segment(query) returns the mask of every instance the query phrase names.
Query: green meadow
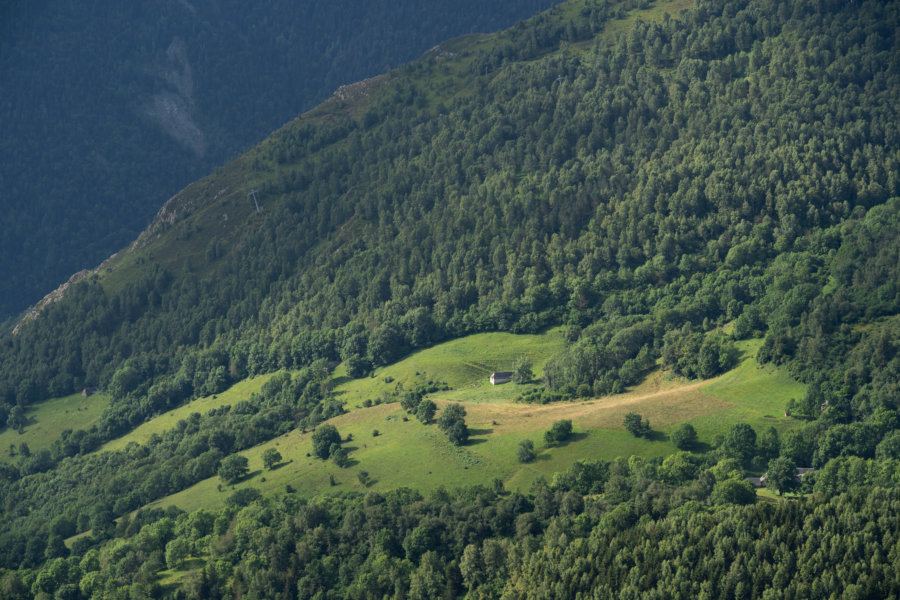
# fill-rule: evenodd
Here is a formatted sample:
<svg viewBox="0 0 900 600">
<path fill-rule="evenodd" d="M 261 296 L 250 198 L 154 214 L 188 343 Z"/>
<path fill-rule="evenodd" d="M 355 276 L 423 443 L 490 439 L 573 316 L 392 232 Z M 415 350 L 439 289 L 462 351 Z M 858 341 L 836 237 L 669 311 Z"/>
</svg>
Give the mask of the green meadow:
<svg viewBox="0 0 900 600">
<path fill-rule="evenodd" d="M 162 414 L 142 424 L 122 437 L 110 441 L 101 447 L 98 451 L 110 451 L 124 449 L 129 443 L 134 442 L 142 444 L 147 442 L 153 434 L 162 434 L 166 431 L 175 427 L 180 420 L 187 419 L 193 412 L 202 414 L 225 405 L 233 405 L 248 398 L 254 393 L 258 393 L 262 387 L 274 374 L 266 374 L 241 381 L 222 393 L 197 399 L 189 403 Z"/>
<path fill-rule="evenodd" d="M 349 410 L 361 406 L 366 399 L 373 400 L 388 398 L 391 393 L 399 389 L 413 389 L 418 384 L 430 381 L 451 387 L 452 391 L 442 392 L 441 397 L 464 401 L 510 401 L 532 386 L 490 385 L 489 378 L 492 372 L 500 370 L 512 370 L 514 361 L 522 355 L 532 362 L 535 377 L 539 379 L 544 364 L 549 357 L 563 349 L 564 343 L 560 327 L 542 334 L 530 335 L 518 335 L 507 333 L 482 333 L 461 338 L 419 351 L 396 363 L 376 370 L 368 377 L 352 380 L 346 377 L 346 370 L 341 366 L 335 370 L 335 392 Z"/>
<path fill-rule="evenodd" d="M 552 479 L 553 474 L 583 459 L 611 459 L 621 456 L 664 456 L 677 451 L 667 436 L 684 422 L 696 427 L 701 441 L 707 443 L 737 422 L 747 422 L 759 431 L 771 425 L 784 432 L 797 422 L 784 416 L 784 405 L 790 397 L 801 397 L 804 388 L 779 369 L 759 366 L 754 358 L 760 341 L 741 342 L 742 360 L 735 369 L 709 381 L 687 381 L 656 370 L 640 385 L 622 394 L 582 401 L 536 405 L 513 402 L 525 387 L 512 384 L 492 386 L 486 381 L 491 370 L 509 368 L 506 363 L 525 351 L 537 367 L 562 343 L 560 333 L 555 329 L 542 335 L 481 334 L 455 340 L 415 354 L 368 377 L 349 381 L 339 367 L 335 373 L 338 383 L 335 389 L 347 403 L 348 413 L 330 420 L 345 439 L 352 463 L 346 469 L 312 457 L 312 432 L 294 431 L 241 453 L 249 459 L 250 474 L 232 487 L 215 476 L 152 504 L 156 506 L 175 505 L 185 510 L 222 505 L 235 490 L 253 486 L 265 494 L 295 493 L 305 497 L 345 491 L 383 490 L 404 486 L 427 492 L 440 488 L 502 481 L 507 489 L 526 491 L 540 478 Z M 463 447 L 452 446 L 434 424 L 425 425 L 405 413 L 395 400 L 363 408 L 361 401 L 427 379 L 439 380 L 452 388 L 429 395 L 440 408 L 459 400 L 466 408 L 471 441 Z M 562 445 L 547 447 L 542 434 L 559 419 L 572 419 L 575 436 Z M 624 431 L 623 418 L 630 411 L 648 418 L 655 433 L 650 439 L 636 438 Z M 518 444 L 525 439 L 533 440 L 538 458 L 530 464 L 520 464 L 515 457 Z M 268 448 L 276 448 L 285 460 L 273 470 L 263 469 L 262 454 Z M 369 476 L 364 485 L 358 478 L 362 470 Z"/>
<path fill-rule="evenodd" d="M 85 398 L 79 392 L 68 396 L 52 399 L 30 406 L 26 410 L 27 425 L 21 434 L 9 428 L 4 429 L 0 436 L 0 456 L 10 457 L 10 446 L 15 446 L 17 452 L 20 445 L 24 442 L 33 451 L 48 448 L 58 439 L 63 431 L 70 430 L 84 429 L 96 422 L 111 399 L 105 393 L 97 393 Z"/>
</svg>

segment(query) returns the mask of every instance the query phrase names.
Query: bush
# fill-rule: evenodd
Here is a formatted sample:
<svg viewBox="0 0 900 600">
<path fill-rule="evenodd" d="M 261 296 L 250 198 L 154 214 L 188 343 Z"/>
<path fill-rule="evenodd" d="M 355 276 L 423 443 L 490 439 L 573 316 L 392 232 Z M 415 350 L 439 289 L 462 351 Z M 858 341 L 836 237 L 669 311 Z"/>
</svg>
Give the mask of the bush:
<svg viewBox="0 0 900 600">
<path fill-rule="evenodd" d="M 548 445 L 563 442 L 569 439 L 572 433 L 573 427 L 570 419 L 556 421 L 553 425 L 550 430 L 546 431 L 544 437 Z"/>
<path fill-rule="evenodd" d="M 527 439 L 520 442 L 517 451 L 517 458 L 520 463 L 530 463 L 535 459 L 536 455 L 534 451 L 534 444 L 531 440 Z"/>
<path fill-rule="evenodd" d="M 624 425 L 627 431 L 636 437 L 645 437 L 649 435 L 651 431 L 650 425 L 648 420 L 644 419 L 638 413 L 629 413 L 625 415 L 624 421 Z"/>
<path fill-rule="evenodd" d="M 684 424 L 672 434 L 672 441 L 677 448 L 681 450 L 689 450 L 694 447 L 697 441 L 697 434 L 694 428 L 689 424 Z"/>
<path fill-rule="evenodd" d="M 324 460 L 330 458 L 332 446 L 336 444 L 340 446 L 342 440 L 338 430 L 332 425 L 326 423 L 318 427 L 313 434 L 312 438 L 314 455 Z"/>
</svg>

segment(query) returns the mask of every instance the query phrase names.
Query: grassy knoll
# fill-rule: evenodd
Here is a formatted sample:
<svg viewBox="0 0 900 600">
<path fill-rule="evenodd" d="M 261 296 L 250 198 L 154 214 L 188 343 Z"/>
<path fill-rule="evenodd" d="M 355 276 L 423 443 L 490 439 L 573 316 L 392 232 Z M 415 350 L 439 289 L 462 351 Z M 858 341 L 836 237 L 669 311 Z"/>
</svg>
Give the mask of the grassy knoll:
<svg viewBox="0 0 900 600">
<path fill-rule="evenodd" d="M 748 422 L 759 431 L 770 424 L 783 431 L 796 422 L 783 416 L 783 405 L 789 397 L 800 397 L 804 388 L 779 370 L 758 366 L 754 357 L 758 341 L 742 342 L 743 360 L 736 369 L 710 381 L 685 381 L 657 371 L 642 384 L 623 394 L 584 401 L 538 405 L 510 402 L 517 386 L 509 385 L 487 390 L 490 394 L 506 388 L 507 400 L 494 396 L 489 402 L 477 401 L 475 388 L 469 390 L 473 398 L 464 402 L 471 435 L 469 445 L 454 448 L 434 425 L 424 425 L 404 413 L 396 402 L 353 410 L 331 420 L 344 437 L 353 436 L 346 444 L 353 464 L 347 469 L 310 457 L 312 432 L 294 431 L 241 453 L 249 459 L 251 476 L 232 487 L 214 477 L 153 504 L 160 506 L 174 504 L 186 510 L 222 505 L 235 489 L 252 485 L 266 494 L 284 493 L 289 485 L 298 495 L 307 496 L 350 490 L 384 490 L 406 485 L 427 493 L 441 486 L 449 487 L 502 480 L 508 489 L 528 490 L 540 476 L 548 479 L 577 460 L 590 458 L 607 459 L 628 455 L 664 456 L 676 450 L 666 434 L 687 421 L 698 430 L 701 442 L 708 442 L 737 422 Z M 429 377 L 453 379 L 454 383 L 475 374 L 471 352 L 490 357 L 485 341 L 492 339 L 481 335 L 454 341 L 416 354 L 378 373 L 377 377 L 342 383 L 340 390 L 382 382 L 386 373 L 414 378 L 428 366 Z M 570 442 L 548 448 L 542 436 L 554 421 L 571 418 L 575 434 Z M 636 438 L 625 432 L 622 422 L 627 412 L 637 412 L 648 418 L 655 433 L 650 439 Z M 534 463 L 522 465 L 516 459 L 516 448 L 521 440 L 532 439 L 538 455 Z M 271 446 L 279 450 L 285 461 L 273 471 L 263 470 L 262 453 Z M 432 395 L 439 408 L 459 399 L 459 389 Z M 367 471 L 370 480 L 364 487 L 357 478 L 360 471 Z M 505 346 L 513 356 L 519 347 L 512 339 Z M 438 357 L 449 362 L 446 371 L 440 369 Z M 363 395 L 358 388 L 352 397 L 359 401 Z"/>
<path fill-rule="evenodd" d="M 241 381 L 222 393 L 197 399 L 187 404 L 162 414 L 143 424 L 122 437 L 110 441 L 101 447 L 98 451 L 108 451 L 124 449 L 130 442 L 145 443 L 154 433 L 162 435 L 166 431 L 175 427 L 180 420 L 188 418 L 191 413 L 205 413 L 213 409 L 226 405 L 233 405 L 240 401 L 248 399 L 252 393 L 258 393 L 262 387 L 274 374 L 266 374 Z"/>
<path fill-rule="evenodd" d="M 533 362 L 535 375 L 540 376 L 543 365 L 549 357 L 561 350 L 564 345 L 561 329 L 557 328 L 542 334 L 530 335 L 518 335 L 507 333 L 483 333 L 456 339 L 415 353 L 400 362 L 377 370 L 369 377 L 353 380 L 346 379 L 346 371 L 340 366 L 335 372 L 336 392 L 349 410 L 361 406 L 364 400 L 382 398 L 396 390 L 399 383 L 405 389 L 414 388 L 418 383 L 433 380 L 448 385 L 453 391 L 442 393 L 441 397 L 470 401 L 510 401 L 529 387 L 509 384 L 492 387 L 488 379 L 492 372 L 498 370 L 511 370 L 516 358 L 524 354 Z"/>
<path fill-rule="evenodd" d="M 98 393 L 86 398 L 79 393 L 68 396 L 52 399 L 30 406 L 25 410 L 28 423 L 22 434 L 7 428 L 0 435 L 0 456 L 8 457 L 10 444 L 18 448 L 22 442 L 26 443 L 31 451 L 47 448 L 67 429 L 75 430 L 87 428 L 98 419 L 111 399 L 106 394 Z"/>
</svg>

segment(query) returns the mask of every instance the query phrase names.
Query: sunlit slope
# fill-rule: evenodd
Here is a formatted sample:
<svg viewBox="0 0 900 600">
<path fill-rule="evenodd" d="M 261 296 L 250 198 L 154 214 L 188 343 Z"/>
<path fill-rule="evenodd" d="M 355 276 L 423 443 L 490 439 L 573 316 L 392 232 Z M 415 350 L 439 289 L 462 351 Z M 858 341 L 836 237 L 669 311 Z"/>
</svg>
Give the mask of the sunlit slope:
<svg viewBox="0 0 900 600">
<path fill-rule="evenodd" d="M 548 478 L 579 460 L 635 455 L 646 457 L 664 456 L 677 451 L 667 435 L 683 423 L 691 423 L 698 430 L 703 448 L 735 423 L 748 422 L 758 430 L 771 425 L 784 432 L 798 422 L 783 415 L 783 403 L 803 392 L 803 386 L 792 381 L 782 370 L 756 365 L 753 342 L 744 345 L 744 357 L 738 368 L 709 381 L 684 381 L 656 371 L 641 385 L 627 393 L 585 401 L 532 405 L 494 399 L 490 402 L 464 401 L 471 437 L 467 446 L 453 447 L 434 424 L 426 425 L 407 415 L 396 402 L 358 409 L 330 420 L 344 438 L 353 437 L 343 445 L 350 451 L 351 465 L 344 469 L 312 457 L 312 432 L 295 431 L 241 453 L 249 459 L 250 476 L 233 487 L 225 484 L 216 476 L 156 502 L 153 506 L 175 505 L 187 510 L 222 505 L 234 490 L 253 486 L 266 494 L 285 493 L 289 487 L 300 496 L 312 496 L 350 490 L 383 490 L 406 486 L 427 492 L 442 486 L 487 484 L 499 478 L 507 488 L 526 490 L 540 477 Z M 547 447 L 542 434 L 559 419 L 572 419 L 575 433 L 572 440 L 559 446 Z M 628 412 L 636 412 L 648 418 L 655 433 L 650 439 L 636 438 L 625 432 L 622 422 Z M 517 445 L 524 439 L 532 439 L 539 457 L 531 464 L 520 464 L 516 458 Z M 275 470 L 264 470 L 261 456 L 267 448 L 276 448 L 285 459 Z M 440 409 L 456 391 L 431 394 Z M 361 470 L 369 475 L 365 487 L 358 478 Z M 509 384 L 505 388 L 513 394 L 517 386 Z"/>
<path fill-rule="evenodd" d="M 161 435 L 166 431 L 175 427 L 180 420 L 188 418 L 192 413 L 204 413 L 228 405 L 232 406 L 243 400 L 247 400 L 253 393 L 258 393 L 262 387 L 275 373 L 250 378 L 241 381 L 222 393 L 197 399 L 184 405 L 160 415 L 141 425 L 122 437 L 112 440 L 100 448 L 99 451 L 110 451 L 123 449 L 131 442 L 145 444 L 154 434 Z"/>
<path fill-rule="evenodd" d="M 27 423 L 21 434 L 10 427 L 5 428 L 0 435 L 0 459 L 11 459 L 10 447 L 15 447 L 16 454 L 23 443 L 32 451 L 48 448 L 59 438 L 63 431 L 85 429 L 98 420 L 110 400 L 109 396 L 103 393 L 94 394 L 85 398 L 79 392 L 65 397 L 51 399 L 28 407 L 25 411 Z"/>
</svg>

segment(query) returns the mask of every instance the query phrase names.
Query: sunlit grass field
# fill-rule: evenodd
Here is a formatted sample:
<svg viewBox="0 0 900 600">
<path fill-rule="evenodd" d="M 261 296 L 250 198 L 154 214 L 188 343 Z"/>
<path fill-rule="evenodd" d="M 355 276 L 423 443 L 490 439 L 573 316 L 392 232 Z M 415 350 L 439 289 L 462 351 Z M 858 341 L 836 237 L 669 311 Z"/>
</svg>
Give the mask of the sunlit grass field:
<svg viewBox="0 0 900 600">
<path fill-rule="evenodd" d="M 58 439 L 64 430 L 86 429 L 98 419 L 111 400 L 105 393 L 97 393 L 85 398 L 79 393 L 48 400 L 29 406 L 26 410 L 27 425 L 21 434 L 10 428 L 4 429 L 0 436 L 0 456 L 6 459 L 10 458 L 10 444 L 18 448 L 24 441 L 32 451 L 50 447 L 54 441 Z"/>
</svg>

